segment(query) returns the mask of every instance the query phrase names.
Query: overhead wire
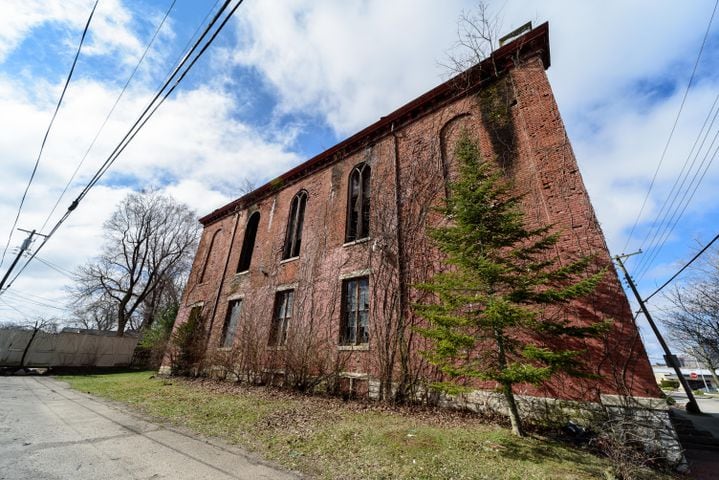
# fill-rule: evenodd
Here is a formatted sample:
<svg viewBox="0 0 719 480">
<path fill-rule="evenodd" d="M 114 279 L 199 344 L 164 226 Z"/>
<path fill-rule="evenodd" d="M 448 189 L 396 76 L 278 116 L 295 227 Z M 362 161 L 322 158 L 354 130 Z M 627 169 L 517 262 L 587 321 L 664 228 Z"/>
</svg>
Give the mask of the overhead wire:
<svg viewBox="0 0 719 480">
<path fill-rule="evenodd" d="M 153 98 L 148 105 L 117 146 L 71 204 L 66 212 L 58 221 L 20 269 L 13 277 L 4 291 L 10 288 L 44 246 L 77 207 L 87 194 L 98 182 L 156 111 L 186 76 L 190 70 L 214 41 L 244 0 L 239 0 L 221 22 L 219 26 L 200 49 L 196 55 L 192 57 L 193 52 L 199 47 L 202 41 L 213 28 L 232 0 L 226 0 L 190 50 L 182 59 L 165 83 L 162 88 Z M 188 67 L 184 65 L 189 62 Z M 166 89 L 172 83 L 171 87 Z"/>
<path fill-rule="evenodd" d="M 214 40 L 237 8 L 241 5 L 243 0 L 240 0 L 226 17 L 215 32 L 192 60 L 187 68 L 175 79 L 173 83 L 173 79 L 190 56 L 197 47 L 202 39 L 206 35 L 230 2 L 230 0 L 226 0 L 221 8 L 217 13 L 208 27 L 203 34 L 190 51 L 185 56 L 178 67 L 175 68 L 171 76 L 163 85 L 163 89 L 167 88 L 172 82 L 173 84 L 162 96 L 162 90 L 160 90 L 122 140 L 79 195 L 77 201 L 82 200 L 89 190 L 95 185 L 144 126 L 184 78 L 192 67 Z"/>
<path fill-rule="evenodd" d="M 706 163 L 708 155 L 717 139 L 719 129 L 715 134 L 688 186 L 684 189 L 685 184 L 703 150 L 712 128 L 719 114 L 719 108 L 714 109 L 719 99 L 718 95 L 707 116 L 698 135 L 670 192 L 655 219 L 653 237 L 650 230 L 639 248 L 643 250 L 651 235 L 649 245 L 639 263 L 634 269 L 635 273 L 641 271 L 650 265 L 651 253 L 662 246 L 667 232 L 678 211 L 682 208 L 683 202 L 686 198 L 687 192 L 695 186 L 696 175 Z M 705 132 L 705 128 L 711 116 L 711 121 Z M 682 194 L 681 199 L 677 205 L 677 198 Z M 703 134 L 703 139 L 699 142 Z"/>
<path fill-rule="evenodd" d="M 108 121 L 138 70 L 174 7 L 177 0 L 172 0 L 167 10 L 155 30 L 142 54 L 124 85 L 120 93 L 114 103 L 84 154 L 44 222 L 40 230 L 43 231 L 63 197 L 71 185 L 79 170 L 82 166 Z M 180 51 L 180 54 L 175 63 L 178 64 L 185 55 L 193 41 L 195 41 L 198 33 L 209 17 L 219 4 L 220 0 L 216 0 L 199 23 L 185 45 Z M 66 270 L 49 261 L 36 255 L 36 259 L 50 268 L 71 279 L 76 279 L 76 274 Z M 174 68 L 166 73 L 165 78 L 170 76 Z M 26 252 L 29 257 L 31 252 Z M 161 85 L 157 87 L 160 89 Z"/>
<path fill-rule="evenodd" d="M 644 198 L 638 214 L 631 229 L 623 250 L 626 251 L 633 236 L 635 230 L 638 224 L 656 180 L 664 160 L 675 131 L 686 101 L 688 94 L 693 82 L 711 27 L 716 12 L 719 5 L 719 0 L 716 0 L 696 59 L 690 77 L 689 81 L 683 95 L 681 103 L 663 150 L 658 164 L 653 176 L 646 194 Z"/>
<path fill-rule="evenodd" d="M 67 277 L 71 279 L 75 279 L 76 275 L 72 272 L 61 267 L 47 260 L 37 256 L 36 259 L 50 268 Z M 28 257 L 32 254 L 30 251 L 23 252 L 23 256 Z"/>
<path fill-rule="evenodd" d="M 36 301 L 49 303 L 53 303 L 62 302 L 64 298 L 69 298 L 68 294 L 63 294 L 59 297 L 48 297 L 30 293 L 28 292 L 24 292 L 21 294 L 15 291 L 12 291 L 11 294 L 20 295 L 33 298 Z"/>
<path fill-rule="evenodd" d="M 31 316 L 26 311 L 22 311 L 15 306 L 12 305 L 2 298 L 0 298 L 0 303 L 5 305 L 11 309 L 24 316 L 24 317 L 28 317 Z"/>
<path fill-rule="evenodd" d="M 50 308 L 63 311 L 66 311 L 66 308 L 59 307 L 50 303 L 42 302 L 22 295 L 16 292 L 8 292 L 12 296 L 9 298 L 5 298 L 5 300 L 17 301 L 22 302 L 26 302 L 32 305 L 45 308 Z"/>
<path fill-rule="evenodd" d="M 654 252 L 650 258 L 648 264 L 640 274 L 639 280 L 641 280 L 648 270 L 652 263 L 656 258 L 667 240 L 677 225 L 680 219 L 693 199 L 700 185 L 713 162 L 719 152 L 719 147 L 718 145 L 708 162 L 706 164 L 691 193 L 686 201 L 683 200 L 687 195 L 689 191 L 687 190 L 682 198 L 683 206 L 676 218 L 672 217 L 673 222 L 665 234 L 659 247 Z M 692 182 L 693 182 L 704 164 L 703 163 L 695 173 Z"/>
<path fill-rule="evenodd" d="M 63 275 L 72 280 L 74 280 L 78 277 L 73 273 L 63 269 L 52 263 L 38 256 L 34 257 L 40 262 L 55 271 Z"/>
<path fill-rule="evenodd" d="M 709 248 L 719 239 L 719 234 L 718 234 L 709 242 L 690 260 L 662 285 L 644 299 L 644 302 L 648 302 L 649 300 L 663 289 L 668 285 L 675 279 L 705 252 Z"/>
<path fill-rule="evenodd" d="M 135 76 L 146 56 L 175 5 L 177 0 L 172 0 L 167 10 L 159 23 L 140 57 L 104 120 L 96 132 L 91 142 L 65 186 L 41 227 L 39 231 L 44 231 L 47 225 L 62 199 L 71 185 L 80 169 L 83 165 L 105 127 L 125 93 L 129 85 Z"/>
<path fill-rule="evenodd" d="M 91 11 L 83 30 L 82 35 L 69 72 L 65 82 L 59 99 L 56 105 L 49 124 L 46 130 L 33 168 L 29 179 L 24 191 L 12 226 L 0 260 L 0 266 L 2 266 L 14 232 L 16 227 L 29 190 L 33 182 L 50 132 L 62 103 L 69 84 L 72 78 L 88 30 L 99 0 L 96 0 Z"/>
</svg>

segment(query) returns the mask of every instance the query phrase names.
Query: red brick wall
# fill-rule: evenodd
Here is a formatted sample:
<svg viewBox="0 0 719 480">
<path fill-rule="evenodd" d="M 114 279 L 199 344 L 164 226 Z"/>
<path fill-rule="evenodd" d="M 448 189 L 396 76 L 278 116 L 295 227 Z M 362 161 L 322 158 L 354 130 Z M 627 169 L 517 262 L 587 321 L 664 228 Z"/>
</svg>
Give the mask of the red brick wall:
<svg viewBox="0 0 719 480">
<path fill-rule="evenodd" d="M 464 129 L 477 139 L 484 157 L 499 162 L 525 198 L 526 219 L 534 225 L 554 224 L 562 236 L 555 253 L 563 262 L 587 254 L 596 254 L 599 266 L 612 265 L 539 56 L 534 56 L 476 94 L 464 96 L 408 124 L 398 125 L 390 134 L 290 185 L 279 186 L 275 193 L 241 211 L 206 225 L 184 296 L 177 323 L 185 322 L 191 306 L 203 301 L 205 317 L 211 325 L 210 350 L 219 344 L 230 298 L 243 298 L 241 326 L 251 325 L 267 367 L 281 367 L 292 349 L 266 347 L 277 289 L 294 287 L 296 303 L 289 334 L 290 339 L 313 336 L 312 361 L 325 358 L 341 362 L 343 371 L 379 378 L 388 373 L 399 375 L 397 351 L 386 347 L 395 341 L 392 327 L 397 321 L 418 322 L 408 305 L 419 299 L 419 292 L 411 286 L 443 267 L 436 252 L 424 234 L 428 226 L 443 220 L 430 207 L 444 195 L 443 171 L 453 176 L 452 145 Z M 587 356 L 602 378 L 594 381 L 560 378 L 541 388 L 519 386 L 518 393 L 581 399 L 597 399 L 598 393 L 626 393 L 620 385 L 626 385 L 629 393 L 639 396 L 659 395 L 651 369 L 615 271 L 611 271 L 593 296 L 572 306 L 571 318 L 578 323 L 609 317 L 615 321 L 607 339 L 586 341 Z M 371 305 L 370 341 L 367 349 L 339 349 L 340 297 L 342 278 L 370 270 Z M 352 167 L 364 161 L 372 165 L 371 239 L 349 245 L 344 244 L 348 180 Z M 281 261 L 291 200 L 302 188 L 308 192 L 300 258 Z M 235 274 L 249 216 L 256 210 L 261 215 L 251 267 L 247 273 Z M 426 374 L 432 371 L 417 354 L 412 356 L 413 375 Z M 414 336 L 410 341 L 415 351 L 421 348 L 423 340 Z M 209 258 L 207 251 L 213 235 L 221 229 Z M 204 262 L 208 262 L 203 284 L 198 282 Z M 502 116 L 499 120 L 492 118 L 498 108 Z"/>
</svg>

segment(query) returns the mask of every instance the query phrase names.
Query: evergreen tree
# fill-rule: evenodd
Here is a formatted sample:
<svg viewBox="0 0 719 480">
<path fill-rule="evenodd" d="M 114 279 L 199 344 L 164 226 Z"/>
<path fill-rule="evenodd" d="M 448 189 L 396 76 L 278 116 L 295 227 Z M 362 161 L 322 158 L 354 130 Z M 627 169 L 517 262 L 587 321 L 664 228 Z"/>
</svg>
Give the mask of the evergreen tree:
<svg viewBox="0 0 719 480">
<path fill-rule="evenodd" d="M 447 225 L 431 230 L 430 236 L 445 255 L 450 268 L 419 287 L 434 294 L 435 302 L 414 306 L 419 314 L 428 321 L 428 326 L 418 331 L 431 340 L 434 348 L 423 353 L 431 363 L 439 367 L 448 380 L 434 385 L 447 393 L 458 393 L 468 388 L 462 386 L 471 379 L 496 382 L 506 400 L 513 433 L 522 437 L 523 430 L 512 388 L 521 383 L 541 384 L 560 371 L 579 376 L 591 376 L 581 365 L 582 350 L 570 348 L 567 339 L 599 335 L 609 327 L 608 320 L 584 326 L 573 325 L 553 307 L 553 315 L 547 307 L 563 304 L 592 292 L 605 274 L 605 270 L 589 274 L 594 257 L 583 257 L 561 266 L 556 256 L 557 233 L 551 233 L 551 226 L 531 229 L 526 227 L 519 197 L 512 192 L 511 185 L 492 162 L 482 160 L 477 146 L 465 132 L 455 147 L 460 170 L 457 180 L 450 185 L 450 195 L 441 211 L 447 217 Z"/>
</svg>

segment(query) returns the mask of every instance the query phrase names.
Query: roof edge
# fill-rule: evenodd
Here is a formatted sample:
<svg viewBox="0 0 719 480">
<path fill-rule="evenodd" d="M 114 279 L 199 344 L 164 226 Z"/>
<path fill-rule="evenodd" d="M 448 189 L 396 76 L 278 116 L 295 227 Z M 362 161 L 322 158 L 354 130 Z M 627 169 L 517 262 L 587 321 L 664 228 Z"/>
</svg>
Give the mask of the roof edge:
<svg viewBox="0 0 719 480">
<path fill-rule="evenodd" d="M 363 146 L 387 134 L 396 126 L 418 118 L 444 104 L 471 93 L 489 80 L 497 79 L 513 67 L 515 59 L 536 55 L 540 55 L 545 69 L 550 67 L 549 33 L 549 23 L 545 22 L 494 51 L 491 56 L 413 100 L 355 134 L 252 191 L 198 219 L 205 227 L 257 202 L 274 192 L 320 168 L 340 160 Z"/>
</svg>

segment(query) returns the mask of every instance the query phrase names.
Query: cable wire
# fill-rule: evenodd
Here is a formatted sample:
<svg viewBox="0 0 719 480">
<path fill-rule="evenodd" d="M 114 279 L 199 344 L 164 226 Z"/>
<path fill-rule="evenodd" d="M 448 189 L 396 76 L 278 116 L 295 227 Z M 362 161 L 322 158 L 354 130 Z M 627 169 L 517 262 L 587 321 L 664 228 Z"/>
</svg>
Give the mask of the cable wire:
<svg viewBox="0 0 719 480">
<path fill-rule="evenodd" d="M 647 302 L 664 288 L 683 272 L 687 268 L 705 252 L 715 242 L 719 239 L 719 234 L 718 234 L 706 245 L 687 263 L 678 271 L 663 284 L 652 293 L 644 299 L 644 302 Z"/>
<path fill-rule="evenodd" d="M 38 168 L 47 139 L 61 105 L 75 69 L 83 44 L 96 8 L 99 0 L 96 0 L 86 23 L 76 52 L 70 70 L 50 121 L 43 138 L 40 149 L 28 182 L 20 201 L 19 207 L 8 237 L 0 262 L 0 266 L 2 266 L 15 229 L 19 220 L 20 215 L 29 190 Z"/>
<path fill-rule="evenodd" d="M 651 253 L 657 248 L 663 246 L 662 240 L 679 210 L 689 191 L 694 185 L 697 174 L 705 164 L 709 152 L 716 141 L 719 131 L 716 133 L 688 186 L 683 191 L 686 181 L 693 170 L 697 160 L 701 154 L 713 126 L 719 114 L 718 108 L 712 117 L 712 112 L 719 99 L 718 95 L 707 116 L 701 129 L 669 194 L 665 200 L 660 211 L 655 218 L 655 225 L 659 222 L 659 226 L 655 228 L 649 246 L 645 251 Z M 650 255 L 645 255 L 635 268 L 635 274 L 651 264 Z M 645 245 L 651 234 L 651 229 L 638 249 L 644 249 Z M 704 129 L 711 116 L 712 118 L 706 131 Z M 703 138 L 697 150 L 696 148 L 703 133 Z M 677 198 L 682 194 L 681 199 L 677 205 Z M 694 152 L 694 158 L 688 163 Z"/>
<path fill-rule="evenodd" d="M 95 135 L 57 200 L 45 220 L 39 231 L 44 231 L 49 221 L 66 193 L 99 137 L 126 91 L 154 42 L 170 13 L 174 7 L 177 0 L 172 0 L 171 3 L 157 27 L 138 61 L 110 110 Z"/>
<path fill-rule="evenodd" d="M 4 291 L 11 287 L 16 280 L 23 272 L 38 253 L 77 207 L 82 200 L 95 185 L 157 110 L 185 77 L 190 70 L 213 42 L 242 3 L 244 0 L 239 0 L 222 21 L 219 26 L 190 62 L 190 57 L 217 22 L 232 0 L 226 0 L 223 4 L 203 33 L 173 72 L 171 77 L 163 84 L 163 90 L 174 81 L 173 85 L 167 90 L 160 100 L 156 103 L 162 94 L 162 90 L 153 98 L 137 120 L 79 195 L 71 204 L 66 212 L 55 225 L 8 284 Z M 181 70 L 189 60 L 189 64 L 182 73 Z"/>
<path fill-rule="evenodd" d="M 636 219 L 632 227 L 623 250 L 626 251 L 643 212 L 652 189 L 654 185 L 659 171 L 661 167 L 679 120 L 681 114 L 685 104 L 686 99 L 693 82 L 697 68 L 708 37 L 717 8 L 719 5 L 719 0 L 716 0 L 715 4 L 701 44 L 692 72 L 681 102 L 680 107 L 675 119 L 668 138 L 666 142 L 657 167 L 654 173 L 648 189 L 643 201 Z"/>
<path fill-rule="evenodd" d="M 689 197 L 686 201 L 681 211 L 672 224 L 671 227 L 665 234 L 661 244 L 655 251 L 652 257 L 650 258 L 649 263 L 645 269 L 641 274 L 639 281 L 648 270 L 651 264 L 661 251 L 666 241 L 674 230 L 677 225 L 679 220 L 684 213 L 696 193 L 708 170 L 719 152 L 719 145 L 715 150 L 710 160 L 706 165 L 693 190 Z M 692 183 L 699 173 L 699 170 L 696 171 Z M 683 201 L 689 191 L 687 190 L 681 201 Z"/>
</svg>

